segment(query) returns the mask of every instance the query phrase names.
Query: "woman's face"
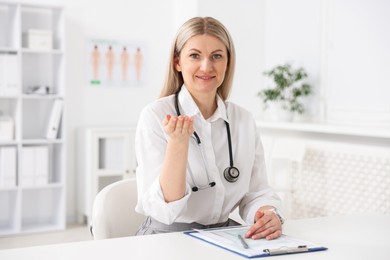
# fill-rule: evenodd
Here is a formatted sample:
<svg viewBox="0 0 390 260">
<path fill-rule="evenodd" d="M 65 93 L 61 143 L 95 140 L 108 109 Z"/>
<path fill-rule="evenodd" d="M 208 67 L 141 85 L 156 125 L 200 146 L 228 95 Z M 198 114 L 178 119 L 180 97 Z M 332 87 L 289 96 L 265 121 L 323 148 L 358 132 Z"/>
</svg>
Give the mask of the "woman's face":
<svg viewBox="0 0 390 260">
<path fill-rule="evenodd" d="M 228 62 L 228 54 L 225 45 L 216 37 L 205 34 L 195 36 L 189 39 L 182 50 L 179 57 L 175 62 L 176 66 L 176 70 L 181 72 L 186 86 L 191 94 L 197 96 L 206 93 L 215 95 L 218 88 L 223 83 Z"/>
</svg>

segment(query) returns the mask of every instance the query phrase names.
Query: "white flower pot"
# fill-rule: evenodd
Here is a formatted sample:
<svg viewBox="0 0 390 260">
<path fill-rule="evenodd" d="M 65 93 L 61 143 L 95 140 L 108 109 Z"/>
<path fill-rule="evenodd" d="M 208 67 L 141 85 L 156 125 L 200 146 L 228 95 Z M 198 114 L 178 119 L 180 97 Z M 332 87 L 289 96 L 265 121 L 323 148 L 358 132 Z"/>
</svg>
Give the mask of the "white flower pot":
<svg viewBox="0 0 390 260">
<path fill-rule="evenodd" d="M 268 108 L 266 112 L 266 118 L 271 121 L 279 121 L 288 122 L 292 121 L 293 115 L 294 114 L 283 106 L 283 103 L 279 102 L 270 102 Z"/>
</svg>

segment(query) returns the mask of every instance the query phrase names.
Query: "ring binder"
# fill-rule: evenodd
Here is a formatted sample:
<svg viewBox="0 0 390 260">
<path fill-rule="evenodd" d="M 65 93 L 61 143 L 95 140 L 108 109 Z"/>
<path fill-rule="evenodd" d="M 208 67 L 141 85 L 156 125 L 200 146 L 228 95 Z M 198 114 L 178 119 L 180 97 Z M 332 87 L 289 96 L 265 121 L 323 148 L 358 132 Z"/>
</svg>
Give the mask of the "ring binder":
<svg viewBox="0 0 390 260">
<path fill-rule="evenodd" d="M 283 247 L 276 249 L 264 249 L 263 252 L 268 254 L 271 255 L 278 255 L 292 253 L 304 252 L 308 251 L 308 249 L 306 245 L 300 245 L 302 246 L 294 247 Z"/>
</svg>

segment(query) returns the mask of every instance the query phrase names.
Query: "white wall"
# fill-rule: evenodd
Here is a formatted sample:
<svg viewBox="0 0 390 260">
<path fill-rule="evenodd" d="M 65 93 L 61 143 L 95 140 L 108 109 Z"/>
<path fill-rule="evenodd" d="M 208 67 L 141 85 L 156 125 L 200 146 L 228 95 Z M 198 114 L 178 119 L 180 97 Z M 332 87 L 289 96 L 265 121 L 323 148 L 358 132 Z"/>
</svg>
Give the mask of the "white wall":
<svg viewBox="0 0 390 260">
<path fill-rule="evenodd" d="M 293 61 L 295 65 L 303 66 L 307 69 L 309 76 L 308 80 L 314 87 L 315 96 L 311 100 L 309 112 L 312 118 L 334 123 L 377 127 L 390 126 L 390 81 L 388 76 L 390 72 L 390 53 L 388 49 L 390 44 L 390 2 L 385 0 L 296 0 L 292 1 L 280 0 L 266 0 L 265 25 L 265 55 L 267 69 L 279 64 L 289 61 Z"/>
<path fill-rule="evenodd" d="M 212 16 L 220 20 L 227 28 L 231 34 L 235 45 L 237 57 L 236 60 L 236 68 L 233 87 L 230 100 L 239 104 L 252 112 L 255 117 L 259 118 L 262 112 L 260 98 L 256 95 L 263 83 L 262 71 L 264 70 L 264 21 L 265 1 L 253 0 L 238 1 L 234 0 L 199 0 L 199 16 Z"/>
</svg>

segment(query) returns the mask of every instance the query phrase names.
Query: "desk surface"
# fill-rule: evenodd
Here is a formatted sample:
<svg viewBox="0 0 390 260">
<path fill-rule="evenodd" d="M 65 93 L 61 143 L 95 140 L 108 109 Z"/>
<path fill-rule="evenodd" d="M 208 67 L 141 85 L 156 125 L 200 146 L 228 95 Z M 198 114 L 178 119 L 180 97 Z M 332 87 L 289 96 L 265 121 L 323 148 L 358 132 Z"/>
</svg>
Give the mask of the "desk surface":
<svg viewBox="0 0 390 260">
<path fill-rule="evenodd" d="M 226 260 L 235 259 L 245 259 L 245 258 L 214 246 L 181 233 L 170 233 L 167 234 L 120 238 L 94 241 L 88 241 L 72 243 L 4 250 L 0 250 L 0 259 L 5 260 L 37 259 L 41 260 L 64 259 L 91 259 L 95 260 L 120 259 L 167 259 L 172 260 L 181 259 L 222 259 Z M 385 260 L 390 260 L 390 215 L 354 215 L 285 221 L 283 233 L 323 245 L 329 248 L 327 251 L 272 257 L 272 260 L 281 259 L 287 260 L 304 259 L 322 259 L 330 260 L 345 259 L 364 260 L 368 259 Z"/>
</svg>

